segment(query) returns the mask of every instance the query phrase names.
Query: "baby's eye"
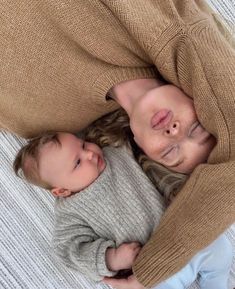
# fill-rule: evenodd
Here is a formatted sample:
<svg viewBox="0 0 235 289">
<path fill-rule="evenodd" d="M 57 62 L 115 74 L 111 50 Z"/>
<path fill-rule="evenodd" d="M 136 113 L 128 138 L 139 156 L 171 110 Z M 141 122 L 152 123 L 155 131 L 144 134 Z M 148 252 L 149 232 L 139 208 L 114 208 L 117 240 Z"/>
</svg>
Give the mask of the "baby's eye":
<svg viewBox="0 0 235 289">
<path fill-rule="evenodd" d="M 78 159 L 76 165 L 76 167 L 80 166 L 80 161 L 81 163 L 80 159 Z"/>
</svg>

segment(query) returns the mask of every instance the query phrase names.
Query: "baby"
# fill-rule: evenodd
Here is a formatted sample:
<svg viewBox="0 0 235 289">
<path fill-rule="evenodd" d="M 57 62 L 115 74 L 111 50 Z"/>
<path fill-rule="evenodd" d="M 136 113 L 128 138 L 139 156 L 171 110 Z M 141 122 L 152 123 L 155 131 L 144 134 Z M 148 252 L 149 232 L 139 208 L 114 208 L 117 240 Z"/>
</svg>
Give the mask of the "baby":
<svg viewBox="0 0 235 289">
<path fill-rule="evenodd" d="M 16 173 L 21 168 L 27 180 L 35 184 L 48 189 L 57 197 L 55 208 L 55 219 L 54 244 L 56 255 L 68 266 L 77 270 L 96 281 L 100 281 L 106 276 L 115 276 L 119 270 L 130 269 L 141 248 L 147 241 L 158 224 L 165 209 L 164 201 L 134 159 L 130 151 L 126 147 L 117 148 L 107 147 L 102 151 L 96 144 L 87 142 L 71 134 L 60 132 L 45 135 L 31 140 L 18 154 L 15 161 L 15 169 Z M 198 163 L 198 158 L 201 162 L 206 161 L 215 143 L 213 137 L 205 131 L 196 118 L 193 106 L 186 95 L 179 93 L 174 96 L 177 100 L 178 106 L 174 106 L 171 96 L 172 90 L 168 90 L 166 94 L 164 105 L 151 119 L 151 125 L 158 134 L 154 152 L 154 158 L 165 166 L 180 172 L 191 172 Z M 163 288 L 176 289 L 185 288 L 193 282 L 199 272 L 201 288 L 227 289 L 227 281 L 232 260 L 232 247 L 225 235 L 221 235 L 217 240 L 200 252 L 179 272 L 154 288 L 159 289 Z M 179 121 L 177 111 L 182 104 L 184 108 L 182 118 L 185 122 Z M 137 140 L 140 146 L 149 140 L 139 138 Z M 131 127 L 136 131 L 136 125 L 131 119 Z M 123 183 L 124 176 L 127 182 Z"/>
</svg>

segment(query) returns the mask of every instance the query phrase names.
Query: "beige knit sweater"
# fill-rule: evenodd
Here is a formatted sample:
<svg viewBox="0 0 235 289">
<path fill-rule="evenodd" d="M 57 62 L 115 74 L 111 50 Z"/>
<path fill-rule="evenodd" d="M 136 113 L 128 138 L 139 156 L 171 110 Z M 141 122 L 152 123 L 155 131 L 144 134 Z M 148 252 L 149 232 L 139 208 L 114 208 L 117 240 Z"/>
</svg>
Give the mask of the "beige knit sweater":
<svg viewBox="0 0 235 289">
<path fill-rule="evenodd" d="M 46 129 L 65 130 L 75 131 L 85 126 L 93 120 L 117 107 L 113 102 L 106 102 L 105 95 L 111 86 L 121 81 L 136 78 L 154 77 L 157 73 L 154 64 L 167 80 L 180 87 L 194 100 L 199 119 L 206 128 L 217 137 L 218 142 L 209 159 L 209 164 L 198 166 L 177 198 L 164 215 L 159 227 L 140 255 L 134 267 L 134 273 L 144 285 L 149 286 L 166 278 L 183 267 L 198 250 L 207 245 L 231 224 L 235 221 L 235 72 L 235 51 L 219 30 L 211 13 L 201 0 L 144 0 L 79 0 L 35 1 L 23 0 L 16 2 L 2 0 L 0 14 L 0 126 L 24 136 L 32 136 Z"/>
</svg>

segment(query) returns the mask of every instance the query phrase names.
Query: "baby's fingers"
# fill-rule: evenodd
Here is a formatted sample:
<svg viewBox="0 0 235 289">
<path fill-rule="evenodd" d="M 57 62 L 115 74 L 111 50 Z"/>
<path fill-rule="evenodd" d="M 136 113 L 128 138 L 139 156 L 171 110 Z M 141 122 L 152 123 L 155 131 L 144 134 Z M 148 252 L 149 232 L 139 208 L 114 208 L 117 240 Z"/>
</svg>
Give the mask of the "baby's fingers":
<svg viewBox="0 0 235 289">
<path fill-rule="evenodd" d="M 140 243 L 136 242 L 132 242 L 134 243 L 131 243 L 133 251 L 136 253 L 134 254 L 138 254 L 142 247 Z"/>
<path fill-rule="evenodd" d="M 133 242 L 128 244 L 130 245 L 129 246 L 133 249 L 137 249 L 141 248 L 141 244 L 138 242 Z"/>
<path fill-rule="evenodd" d="M 137 242 L 133 242 L 129 244 L 129 248 L 131 255 L 129 255 L 133 257 L 131 257 L 133 261 L 134 260 L 135 260 L 139 253 L 141 249 L 141 244 Z"/>
</svg>

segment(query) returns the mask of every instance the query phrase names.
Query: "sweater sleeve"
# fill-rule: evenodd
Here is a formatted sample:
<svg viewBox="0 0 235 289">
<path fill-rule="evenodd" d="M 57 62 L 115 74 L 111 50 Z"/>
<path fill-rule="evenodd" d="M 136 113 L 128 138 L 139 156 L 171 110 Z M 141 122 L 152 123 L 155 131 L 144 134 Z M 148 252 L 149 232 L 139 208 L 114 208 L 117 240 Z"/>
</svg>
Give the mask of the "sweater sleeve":
<svg viewBox="0 0 235 289">
<path fill-rule="evenodd" d="M 99 237 L 87 224 L 80 219 L 76 218 L 76 221 L 72 224 L 66 221 L 66 215 L 63 220 L 57 223 L 55 230 L 53 243 L 54 245 L 54 251 L 57 257 L 62 263 L 68 267 L 78 271 L 88 277 L 95 281 L 101 281 L 105 275 L 109 277 L 113 276 L 118 272 L 113 272 L 108 269 L 106 265 L 105 257 L 105 253 L 108 247 L 115 247 L 115 243 L 113 241 L 104 239 Z"/>
<path fill-rule="evenodd" d="M 199 21 L 182 26 L 179 33 L 160 50 L 158 43 L 154 43 L 151 52 L 155 64 L 163 76 L 169 81 L 182 88 L 194 101 L 198 117 L 203 126 L 217 138 L 217 144 L 210 156 L 207 164 L 199 165 L 194 171 L 189 180 L 165 214 L 158 228 L 141 252 L 134 266 L 134 273 L 139 281 L 146 286 L 153 286 L 178 271 L 201 249 L 209 244 L 220 234 L 235 221 L 235 119 L 234 115 L 235 107 L 235 52 L 233 48 L 220 33 L 210 18 L 205 17 Z"/>
</svg>

